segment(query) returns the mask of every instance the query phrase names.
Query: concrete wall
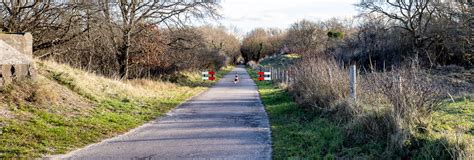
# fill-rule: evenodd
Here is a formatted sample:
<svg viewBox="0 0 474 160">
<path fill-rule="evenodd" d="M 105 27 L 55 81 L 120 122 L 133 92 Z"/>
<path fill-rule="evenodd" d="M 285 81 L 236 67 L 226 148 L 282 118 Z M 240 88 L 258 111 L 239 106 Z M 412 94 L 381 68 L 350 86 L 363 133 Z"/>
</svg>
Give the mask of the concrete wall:
<svg viewBox="0 0 474 160">
<path fill-rule="evenodd" d="M 33 41 L 31 33 L 19 34 L 10 34 L 0 33 L 0 39 L 10 46 L 8 50 L 4 50 L 0 51 L 2 53 L 6 55 L 11 55 L 9 56 L 0 56 L 4 58 L 9 57 L 12 59 L 21 59 L 19 60 L 14 60 L 10 61 L 4 60 L 0 61 L 0 87 L 5 86 L 3 85 L 9 84 L 18 79 L 33 78 L 35 77 L 34 63 L 32 60 L 33 51 L 32 48 Z M 6 48 L 0 48 L 1 50 Z M 30 59 L 28 60 L 22 60 L 24 59 Z M 23 63 L 17 63 L 21 61 Z"/>
<path fill-rule="evenodd" d="M 20 52 L 27 55 L 33 55 L 33 51 L 32 47 L 33 43 L 33 38 L 31 34 L 30 33 L 18 34 L 10 34 L 0 33 L 0 40 L 2 40 L 11 46 L 16 49 Z"/>
</svg>

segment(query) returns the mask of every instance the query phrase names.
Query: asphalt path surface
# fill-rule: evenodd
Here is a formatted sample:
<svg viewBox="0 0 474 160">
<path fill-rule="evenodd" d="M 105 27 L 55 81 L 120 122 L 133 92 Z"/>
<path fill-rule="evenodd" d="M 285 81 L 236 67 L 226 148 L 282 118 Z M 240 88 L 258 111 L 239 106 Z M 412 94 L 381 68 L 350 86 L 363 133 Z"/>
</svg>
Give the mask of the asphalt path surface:
<svg viewBox="0 0 474 160">
<path fill-rule="evenodd" d="M 182 104 L 163 117 L 139 127 L 125 134 L 86 147 L 58 157 L 62 159 L 271 159 L 271 139 L 268 118 L 259 97 L 256 85 L 250 77 L 243 66 L 238 66 L 215 85 L 203 93 Z M 236 73 L 240 76 L 240 82 L 235 85 L 233 81 Z"/>
</svg>

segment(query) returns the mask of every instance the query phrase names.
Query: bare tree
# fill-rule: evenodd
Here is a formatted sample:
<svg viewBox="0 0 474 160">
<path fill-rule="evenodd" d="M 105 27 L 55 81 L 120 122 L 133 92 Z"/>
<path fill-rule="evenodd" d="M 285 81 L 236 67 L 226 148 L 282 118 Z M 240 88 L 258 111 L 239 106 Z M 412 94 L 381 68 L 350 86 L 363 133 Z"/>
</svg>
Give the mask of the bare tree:
<svg viewBox="0 0 474 160">
<path fill-rule="evenodd" d="M 428 42 L 434 38 L 433 36 L 427 34 L 429 28 L 435 12 L 435 8 L 433 6 L 433 0 L 396 0 L 374 1 L 366 1 L 364 0 L 356 6 L 366 10 L 370 13 L 376 13 L 381 14 L 385 16 L 394 21 L 394 27 L 398 27 L 404 29 L 411 35 L 412 47 L 416 57 L 420 54 L 420 51 L 424 51 L 427 55 L 426 57 L 428 58 L 431 64 L 433 64 L 433 61 L 428 54 L 424 49 Z"/>
<path fill-rule="evenodd" d="M 87 19 L 84 10 L 87 6 L 86 3 L 64 2 L 57 2 L 49 0 L 43 1 L 36 0 L 32 1 L 6 0 L 0 2 L 0 11 L 1 15 L 0 24 L 0 29 L 6 32 L 12 32 L 16 33 L 23 32 L 32 32 L 34 36 L 34 50 L 46 49 L 56 45 L 62 44 L 69 41 L 87 31 L 89 28 L 83 25 L 83 19 Z"/>
<path fill-rule="evenodd" d="M 116 55 L 119 66 L 119 73 L 121 78 L 123 79 L 128 77 L 129 58 L 131 42 L 131 37 L 143 30 L 136 26 L 142 23 L 157 25 L 171 25 L 169 24 L 185 25 L 190 18 L 203 18 L 209 16 L 214 17 L 218 16 L 216 9 L 218 5 L 217 2 L 209 1 L 145 1 L 133 0 L 129 1 L 125 0 L 121 0 L 115 3 L 108 0 L 104 1 L 100 1 L 99 6 L 104 18 L 104 22 L 107 23 L 110 28 L 110 38 L 113 43 L 113 46 L 116 51 Z M 115 31 L 114 26 L 119 29 Z"/>
<path fill-rule="evenodd" d="M 309 50 L 321 49 L 323 45 L 324 41 L 323 40 L 326 34 L 325 32 L 324 34 L 324 29 L 322 24 L 320 24 L 306 20 L 302 20 L 291 25 L 291 26 L 288 30 L 288 35 L 286 39 L 286 43 L 289 47 L 291 51 L 301 53 L 305 52 Z"/>
<path fill-rule="evenodd" d="M 381 15 L 391 21 L 391 28 L 398 28 L 402 29 L 408 33 L 406 37 L 410 39 L 412 51 L 410 57 L 418 58 L 419 56 L 429 63 L 430 67 L 441 61 L 445 61 L 451 58 L 459 57 L 454 61 L 464 61 L 465 64 L 469 64 L 469 56 L 467 49 L 462 46 L 469 46 L 469 38 L 467 38 L 469 27 L 469 22 L 473 20 L 471 14 L 472 10 L 467 1 L 455 0 L 457 1 L 418 0 L 394 0 L 372 1 L 368 1 L 362 0 L 357 6 L 364 10 L 368 14 Z M 449 55 L 445 53 L 457 53 L 453 55 Z"/>
<path fill-rule="evenodd" d="M 201 32 L 205 39 L 208 46 L 213 50 L 217 52 L 222 52 L 222 54 L 225 54 L 229 59 L 230 57 L 234 63 L 240 54 L 240 41 L 223 26 L 216 27 L 210 26 L 202 26 L 197 29 Z"/>
<path fill-rule="evenodd" d="M 246 61 L 257 61 L 264 57 L 266 47 L 265 47 L 268 42 L 268 36 L 266 31 L 262 28 L 256 28 L 247 34 L 244 38 L 242 43 L 241 50 L 243 56 Z"/>
</svg>

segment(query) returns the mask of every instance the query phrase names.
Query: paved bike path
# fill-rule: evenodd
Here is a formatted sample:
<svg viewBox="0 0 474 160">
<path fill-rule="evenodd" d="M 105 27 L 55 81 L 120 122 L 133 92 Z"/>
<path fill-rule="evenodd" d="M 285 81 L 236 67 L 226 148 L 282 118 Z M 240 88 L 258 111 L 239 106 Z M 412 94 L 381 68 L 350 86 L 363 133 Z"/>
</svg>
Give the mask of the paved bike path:
<svg viewBox="0 0 474 160">
<path fill-rule="evenodd" d="M 166 116 L 146 124 L 127 133 L 84 148 L 70 153 L 61 157 L 67 159 L 271 159 L 271 144 L 270 131 L 268 119 L 263 106 L 260 101 L 256 85 L 250 77 L 243 66 L 238 66 L 207 91 L 189 100 L 170 112 Z M 240 78 L 240 82 L 236 84 L 232 83 L 236 73 L 238 73 Z"/>
</svg>

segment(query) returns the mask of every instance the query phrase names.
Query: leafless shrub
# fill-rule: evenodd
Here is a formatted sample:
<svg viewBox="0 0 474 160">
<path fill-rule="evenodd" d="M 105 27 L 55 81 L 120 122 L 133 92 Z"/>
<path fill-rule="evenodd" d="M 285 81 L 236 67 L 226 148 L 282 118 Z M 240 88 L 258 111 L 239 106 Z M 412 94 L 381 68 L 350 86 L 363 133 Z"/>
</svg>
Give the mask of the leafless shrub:
<svg viewBox="0 0 474 160">
<path fill-rule="evenodd" d="M 374 121 L 358 121 L 364 126 L 376 125 L 372 123 L 380 123 L 390 129 L 388 133 L 389 148 L 393 151 L 400 151 L 409 139 L 410 141 L 410 136 L 419 133 L 425 133 L 429 131 L 429 125 L 431 118 L 431 114 L 440 106 L 441 102 L 445 96 L 442 88 L 437 84 L 432 82 L 421 69 L 412 64 L 410 67 L 403 67 L 399 69 L 395 69 L 390 72 L 376 73 L 369 73 L 361 80 L 363 89 L 362 95 L 363 99 L 360 101 L 365 101 L 369 106 L 366 114 L 374 114 L 383 115 L 382 120 Z M 385 130 L 379 130 L 379 133 L 375 132 L 379 129 L 369 130 L 370 134 L 386 134 Z M 371 100 L 374 96 L 377 101 Z"/>
<path fill-rule="evenodd" d="M 348 101 L 349 95 L 349 84 L 347 70 L 341 67 L 333 60 L 328 60 L 321 58 L 313 57 L 315 58 L 307 58 L 302 60 L 293 67 L 298 68 L 299 72 L 296 72 L 295 78 L 297 77 L 296 81 L 290 90 L 293 92 L 297 103 L 309 110 L 321 112 L 329 112 L 337 114 L 341 114 L 340 118 L 346 119 L 346 116 L 350 116 L 358 112 L 358 109 Z"/>
<path fill-rule="evenodd" d="M 394 116 L 399 117 L 407 121 L 406 124 L 412 126 L 416 124 L 426 126 L 426 120 L 437 107 L 439 107 L 441 102 L 445 96 L 442 88 L 437 84 L 432 82 L 432 80 L 427 77 L 423 71 L 416 67 L 406 67 L 404 68 L 398 69 L 383 73 L 372 73 L 365 76 L 366 88 L 365 90 L 377 93 L 384 96 L 390 106 Z M 423 128 L 417 128 L 424 130 Z"/>
</svg>

